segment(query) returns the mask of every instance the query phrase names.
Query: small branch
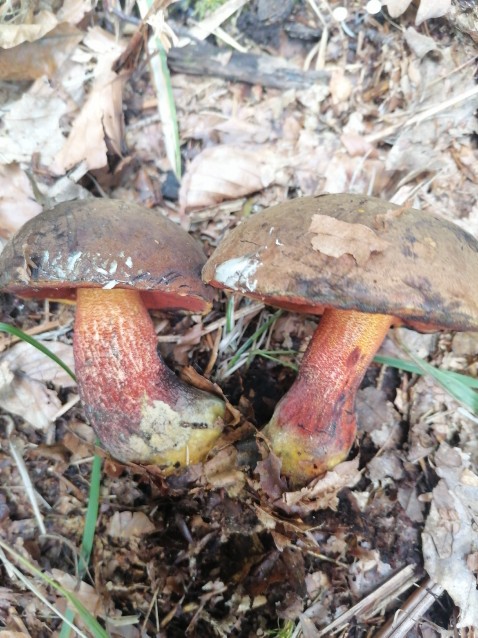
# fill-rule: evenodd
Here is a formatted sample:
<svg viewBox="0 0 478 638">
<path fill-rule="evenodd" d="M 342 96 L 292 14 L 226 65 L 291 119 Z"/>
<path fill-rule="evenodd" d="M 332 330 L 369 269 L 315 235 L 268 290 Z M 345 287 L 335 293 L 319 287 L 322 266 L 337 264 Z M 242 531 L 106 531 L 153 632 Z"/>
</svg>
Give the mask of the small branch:
<svg viewBox="0 0 478 638">
<path fill-rule="evenodd" d="M 168 64 L 173 71 L 187 74 L 219 77 L 229 81 L 260 85 L 266 87 L 284 90 L 291 89 L 305 89 L 317 84 L 327 84 L 329 80 L 329 74 L 324 71 L 304 71 L 297 67 L 288 66 L 284 59 L 270 56 L 234 51 L 217 47 L 207 42 L 199 42 L 191 38 L 190 34 L 175 28 L 180 37 L 184 36 L 191 41 L 185 46 L 172 48 L 168 54 Z"/>
</svg>

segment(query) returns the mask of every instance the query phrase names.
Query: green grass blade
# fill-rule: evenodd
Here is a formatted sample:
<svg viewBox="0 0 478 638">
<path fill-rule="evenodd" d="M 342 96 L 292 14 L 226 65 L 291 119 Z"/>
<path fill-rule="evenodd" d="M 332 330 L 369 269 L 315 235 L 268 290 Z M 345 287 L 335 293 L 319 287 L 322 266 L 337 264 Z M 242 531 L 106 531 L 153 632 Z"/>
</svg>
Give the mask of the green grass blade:
<svg viewBox="0 0 478 638">
<path fill-rule="evenodd" d="M 83 577 L 87 571 L 92 551 L 99 507 L 102 459 L 96 454 L 93 459 L 90 482 L 89 496 L 82 541 L 78 571 L 78 581 L 82 580 Z M 65 613 L 66 621 L 63 622 L 60 634 L 60 638 L 68 638 L 71 634 L 71 628 L 68 624 L 74 621 L 75 611 L 69 607 Z"/>
<path fill-rule="evenodd" d="M 58 357 L 42 343 L 32 337 L 19 329 L 6 323 L 0 322 L 0 331 L 8 333 L 28 343 L 46 355 L 60 366 L 72 379 L 76 381 L 76 377 L 72 370 Z"/>
<path fill-rule="evenodd" d="M 68 602 L 76 611 L 79 615 L 82 621 L 95 638 L 109 638 L 108 634 L 95 618 L 77 598 L 75 595 L 66 589 L 47 574 L 34 566 L 28 560 L 18 553 L 0 539 L 0 547 L 8 554 L 14 557 L 16 561 L 22 565 L 29 573 L 38 578 L 50 586 L 68 601 Z"/>
<path fill-rule="evenodd" d="M 181 159 L 179 130 L 176 110 L 165 48 L 158 37 L 153 37 L 148 44 L 148 48 L 150 55 L 150 64 L 153 83 L 155 87 L 158 111 L 162 123 L 165 147 L 168 159 L 178 180 L 181 178 Z M 136 0 L 142 18 L 146 19 L 153 4 L 153 0 Z"/>
<path fill-rule="evenodd" d="M 279 310 L 272 315 L 252 334 L 237 351 L 235 355 L 231 359 L 228 365 L 228 368 L 232 368 L 239 359 L 243 353 L 247 351 L 254 343 L 281 315 L 283 311 Z"/>
<path fill-rule="evenodd" d="M 406 350 L 407 355 L 412 359 L 421 374 L 428 374 L 444 389 L 448 392 L 459 402 L 465 406 L 475 414 L 478 414 L 478 393 L 472 389 L 478 387 L 476 380 L 461 374 L 450 371 L 440 370 L 422 359 L 418 358 L 411 352 Z M 405 369 L 402 364 L 402 369 Z"/>
<path fill-rule="evenodd" d="M 78 575 L 78 580 L 81 580 L 87 571 L 93 546 L 97 519 L 99 507 L 99 495 L 100 491 L 102 459 L 96 454 L 93 459 L 87 509 L 79 560 Z M 25 333 L 21 330 L 8 324 L 0 322 L 0 331 L 11 334 L 28 343 L 36 348 L 55 362 L 67 372 L 72 379 L 76 381 L 76 377 L 69 367 L 58 357 L 42 343 Z M 74 620 L 74 611 L 69 607 L 66 611 L 60 635 L 60 638 L 68 638 L 72 627 L 68 625 Z"/>
</svg>

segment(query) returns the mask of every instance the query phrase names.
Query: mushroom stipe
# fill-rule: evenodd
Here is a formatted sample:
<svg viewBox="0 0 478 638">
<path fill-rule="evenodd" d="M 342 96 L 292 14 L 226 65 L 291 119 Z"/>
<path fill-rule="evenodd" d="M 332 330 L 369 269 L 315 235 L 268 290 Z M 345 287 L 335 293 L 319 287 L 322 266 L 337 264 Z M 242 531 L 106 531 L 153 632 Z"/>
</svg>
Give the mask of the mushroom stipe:
<svg viewBox="0 0 478 638">
<path fill-rule="evenodd" d="M 203 280 L 214 286 L 231 290 L 287 310 L 323 315 L 304 355 L 295 383 L 278 404 L 264 431 L 273 451 L 282 459 L 282 471 L 296 485 L 301 485 L 320 475 L 347 457 L 356 435 L 355 397 L 367 368 L 391 326 L 402 325 L 423 331 L 452 330 L 478 330 L 478 242 L 462 229 L 435 215 L 362 195 L 336 194 L 290 200 L 249 217 L 228 234 L 213 253 L 203 269 Z"/>
</svg>

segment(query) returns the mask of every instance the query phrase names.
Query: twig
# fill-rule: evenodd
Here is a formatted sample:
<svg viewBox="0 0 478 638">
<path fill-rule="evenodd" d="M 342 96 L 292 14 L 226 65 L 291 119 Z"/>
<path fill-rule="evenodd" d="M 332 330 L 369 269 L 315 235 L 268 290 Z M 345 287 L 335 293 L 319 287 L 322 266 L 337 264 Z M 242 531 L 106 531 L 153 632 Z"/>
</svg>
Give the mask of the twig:
<svg viewBox="0 0 478 638">
<path fill-rule="evenodd" d="M 374 635 L 374 638 L 404 638 L 409 635 L 410 631 L 430 607 L 435 603 L 437 599 L 443 592 L 443 587 L 428 578 L 407 600 L 388 622 Z"/>
<path fill-rule="evenodd" d="M 365 136 L 365 140 L 370 143 L 374 143 L 382 140 L 393 134 L 401 128 L 412 126 L 432 117 L 453 107 L 460 103 L 478 95 L 478 86 L 474 86 L 473 88 L 460 94 L 431 107 L 412 117 L 407 121 L 394 124 L 382 130 L 382 131 Z"/>
<path fill-rule="evenodd" d="M 330 636 L 332 632 L 337 632 L 348 625 L 354 617 L 368 618 L 412 586 L 416 582 L 415 566 L 408 565 L 378 588 L 336 619 L 317 634 L 317 638 L 324 636 Z"/>
</svg>

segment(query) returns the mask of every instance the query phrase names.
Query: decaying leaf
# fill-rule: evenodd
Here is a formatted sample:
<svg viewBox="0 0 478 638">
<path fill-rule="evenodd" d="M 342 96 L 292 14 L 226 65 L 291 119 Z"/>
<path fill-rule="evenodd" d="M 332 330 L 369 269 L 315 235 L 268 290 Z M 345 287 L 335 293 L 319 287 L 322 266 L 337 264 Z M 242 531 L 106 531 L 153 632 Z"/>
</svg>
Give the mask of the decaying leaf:
<svg viewBox="0 0 478 638">
<path fill-rule="evenodd" d="M 410 4 L 411 4 L 412 0 L 387 0 L 381 4 L 386 4 L 388 12 L 393 19 L 401 15 L 406 11 Z"/>
<path fill-rule="evenodd" d="M 389 246 L 389 242 L 382 239 L 371 229 L 364 225 L 355 223 L 347 223 L 327 215 L 316 214 L 312 218 L 309 232 L 314 233 L 311 242 L 314 249 L 329 256 L 338 258 L 345 254 L 350 254 L 355 260 L 359 266 L 364 266 L 373 252 L 382 252 Z"/>
<path fill-rule="evenodd" d="M 17 163 L 12 163 L 7 165 L 0 164 L 0 236 L 4 237 L 8 237 L 27 221 L 38 214 L 42 209 L 41 205 L 35 201 L 32 186 L 26 174 Z"/>
<path fill-rule="evenodd" d="M 44 75 L 51 78 L 70 55 L 82 38 L 81 32 L 74 27 L 67 24 L 61 24 L 41 38 L 32 42 L 24 42 L 15 47 L 0 50 L 0 79 L 11 81 L 34 80 Z"/>
<path fill-rule="evenodd" d="M 33 83 L 20 99 L 6 106 L 3 113 L 0 135 L 1 158 L 3 163 L 19 162 L 22 166 L 29 164 L 33 155 L 37 155 L 41 164 L 48 166 L 65 141 L 60 128 L 60 118 L 67 112 L 66 104 L 58 95 L 58 91 L 51 87 L 45 77 L 41 77 Z"/>
<path fill-rule="evenodd" d="M 113 537 L 124 538 L 138 537 L 150 533 L 154 531 L 155 527 L 148 517 L 144 513 L 139 511 L 135 512 L 127 511 L 115 512 L 109 521 L 107 529 L 107 534 Z"/>
<path fill-rule="evenodd" d="M 476 588 L 476 576 L 469 564 L 469 557 L 474 555 L 478 547 L 478 533 L 475 522 L 478 515 L 478 477 L 469 468 L 470 463 L 469 456 L 457 448 L 452 448 L 443 442 L 435 455 L 436 471 L 441 480 L 433 490 L 430 510 L 422 537 L 425 568 L 433 580 L 444 587 L 460 610 L 459 622 L 456 627 L 478 626 L 478 592 Z"/>
<path fill-rule="evenodd" d="M 54 568 L 52 570 L 52 574 L 56 581 L 75 596 L 82 605 L 92 614 L 96 616 L 100 613 L 104 613 L 104 606 L 99 595 L 93 586 L 83 581 L 79 583 L 75 577 L 61 570 Z"/>
<path fill-rule="evenodd" d="M 451 7 L 451 0 L 420 0 L 420 4 L 418 9 L 415 24 L 419 25 L 426 20 L 443 16 L 449 12 Z"/>
<path fill-rule="evenodd" d="M 46 387 L 45 382 L 51 382 L 58 386 L 68 387 L 74 385 L 73 381 L 55 362 L 35 348 L 25 342 L 21 342 L 11 347 L 0 359 L 0 406 L 4 409 L 20 416 L 37 429 L 47 429 L 61 405 L 56 392 Z M 68 365 L 72 368 L 73 364 L 72 346 L 59 342 L 49 342 L 48 347 Z"/>
<path fill-rule="evenodd" d="M 420 33 L 412 27 L 408 27 L 403 34 L 408 45 L 417 57 L 421 58 L 433 51 L 439 51 L 438 46 L 435 40 L 429 36 Z"/>
<path fill-rule="evenodd" d="M 52 166 L 53 171 L 59 175 L 81 163 L 84 167 L 83 174 L 90 170 L 102 168 L 107 165 L 107 152 L 111 151 L 120 156 L 122 147 L 123 131 L 122 94 L 124 78 L 111 70 L 112 63 L 124 49 L 125 45 L 100 28 L 95 26 L 88 33 L 83 42 L 97 57 L 98 61 L 94 71 L 95 75 L 89 95 L 74 122 L 68 138 L 57 155 Z"/>
<path fill-rule="evenodd" d="M 449 12 L 451 7 L 451 0 L 420 0 L 415 22 L 417 26 L 424 21 L 433 18 L 441 17 Z M 386 5 L 389 13 L 392 18 L 398 17 L 404 13 L 411 4 L 412 0 L 385 0 L 381 3 Z"/>
<path fill-rule="evenodd" d="M 30 23 L 16 24 L 2 24 L 0 31 L 0 48 L 7 48 L 14 47 L 24 42 L 32 42 L 41 38 L 47 33 L 54 29 L 58 22 L 56 17 L 51 11 L 43 10 L 34 15 Z"/>
<path fill-rule="evenodd" d="M 223 145 L 205 149 L 192 161 L 183 178 L 180 191 L 180 202 L 182 210 L 214 205 L 224 200 L 238 198 L 261 190 L 266 187 L 273 181 L 274 171 L 263 151 L 248 150 L 232 146 Z"/>
<path fill-rule="evenodd" d="M 284 493 L 282 498 L 284 503 L 278 506 L 292 513 L 305 513 L 329 508 L 336 511 L 338 504 L 338 494 L 340 490 L 346 487 L 353 487 L 360 479 L 362 475 L 358 468 L 358 458 L 355 459 L 338 464 L 333 470 L 329 470 L 325 475 L 307 486 L 297 491 Z"/>
</svg>

